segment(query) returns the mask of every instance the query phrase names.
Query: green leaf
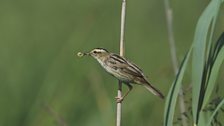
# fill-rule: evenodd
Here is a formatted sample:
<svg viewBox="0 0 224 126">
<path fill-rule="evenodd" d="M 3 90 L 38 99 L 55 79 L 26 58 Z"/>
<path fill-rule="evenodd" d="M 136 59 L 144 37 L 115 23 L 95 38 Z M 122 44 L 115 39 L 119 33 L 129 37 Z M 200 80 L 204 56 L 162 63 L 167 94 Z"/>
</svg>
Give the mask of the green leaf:
<svg viewBox="0 0 224 126">
<path fill-rule="evenodd" d="M 200 112 L 203 99 L 203 97 L 200 97 L 201 90 L 204 85 L 202 85 L 202 78 L 204 66 L 205 58 L 206 41 L 208 32 L 209 31 L 209 27 L 213 19 L 214 20 L 216 18 L 218 7 L 219 9 L 220 4 L 220 0 L 212 0 L 209 4 L 205 10 L 202 14 L 197 24 L 194 41 L 193 42 L 193 50 L 192 69 L 192 109 L 194 122 L 197 124 L 198 123 L 198 119 Z"/>
<path fill-rule="evenodd" d="M 191 53 L 192 48 L 190 48 L 190 49 L 185 57 L 182 62 L 178 72 L 176 76 L 175 80 L 170 89 L 167 97 L 165 105 L 164 120 L 164 126 L 172 126 L 173 124 L 173 118 L 174 116 L 176 103 L 179 91 L 181 87 L 182 81 L 186 67 Z"/>
<path fill-rule="evenodd" d="M 215 16 L 214 14 L 214 19 L 212 21 L 211 30 L 209 39 L 207 49 L 207 56 L 209 56 L 209 53 L 211 48 L 213 35 L 214 35 L 214 31 L 217 18 L 219 10 L 219 7 L 221 3 L 219 3 L 217 7 L 213 9 L 217 9 L 213 11 L 215 12 L 216 10 Z"/>
<path fill-rule="evenodd" d="M 218 43 L 222 44 L 215 48 L 222 48 L 220 49 L 219 49 L 217 53 L 218 53 L 216 58 L 213 60 L 215 60 L 213 65 L 211 71 L 209 78 L 208 83 L 206 90 L 205 96 L 204 99 L 203 106 L 205 106 L 208 102 L 214 88 L 217 77 L 222 63 L 224 59 L 224 46 L 223 48 L 224 40 L 224 32 L 219 39 L 217 43 L 220 44 Z"/>
</svg>

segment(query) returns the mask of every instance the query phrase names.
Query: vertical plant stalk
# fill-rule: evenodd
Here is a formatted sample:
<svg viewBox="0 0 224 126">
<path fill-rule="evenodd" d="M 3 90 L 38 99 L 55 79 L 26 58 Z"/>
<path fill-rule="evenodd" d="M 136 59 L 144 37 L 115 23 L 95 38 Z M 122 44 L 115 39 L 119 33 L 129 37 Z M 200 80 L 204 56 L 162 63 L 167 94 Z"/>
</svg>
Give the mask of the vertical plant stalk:
<svg viewBox="0 0 224 126">
<path fill-rule="evenodd" d="M 178 63 L 176 53 L 175 41 L 174 37 L 173 28 L 173 19 L 172 10 L 169 4 L 169 0 L 164 0 L 164 4 L 166 17 L 167 26 L 168 36 L 169 41 L 170 51 L 172 62 L 173 68 L 175 75 L 178 73 Z M 187 126 L 188 125 L 187 122 L 186 118 L 184 114 L 186 111 L 184 100 L 184 96 L 182 88 L 181 88 L 179 92 L 179 106 L 181 114 L 182 124 L 183 126 Z"/>
<path fill-rule="evenodd" d="M 124 56 L 124 35 L 125 23 L 126 7 L 126 0 L 122 0 L 122 4 L 121 15 L 121 24 L 120 39 L 120 56 Z M 119 102 L 117 104 L 117 109 L 116 122 L 116 126 L 121 126 L 121 120 L 122 108 L 122 104 L 123 103 Z M 117 97 L 120 98 L 122 97 L 122 83 L 120 80 L 118 83 L 118 90 Z"/>
</svg>

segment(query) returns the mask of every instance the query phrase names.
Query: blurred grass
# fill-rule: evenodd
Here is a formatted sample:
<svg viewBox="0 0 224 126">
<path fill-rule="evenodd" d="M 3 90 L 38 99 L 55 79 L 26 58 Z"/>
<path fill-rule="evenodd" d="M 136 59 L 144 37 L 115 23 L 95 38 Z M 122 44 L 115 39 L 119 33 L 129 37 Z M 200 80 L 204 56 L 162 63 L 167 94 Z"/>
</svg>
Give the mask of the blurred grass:
<svg viewBox="0 0 224 126">
<path fill-rule="evenodd" d="M 117 85 L 117 81 L 113 78 L 106 74 L 94 60 L 90 58 L 86 58 L 80 59 L 75 56 L 78 51 L 88 51 L 93 48 L 98 47 L 103 47 L 113 52 L 118 52 L 119 46 L 120 10 L 120 1 L 88 0 L 90 1 L 74 1 L 66 0 L 62 1 L 44 0 L 35 1 L 23 0 L 18 1 L 14 0 L 1 0 L 0 5 L 0 95 L 0 126 L 49 126 L 58 125 L 58 119 L 47 110 L 46 106 L 50 107 L 67 125 L 97 126 L 102 125 L 113 125 L 115 122 L 115 103 L 114 98 L 116 94 Z M 127 17 L 126 42 L 126 57 L 140 66 L 149 77 L 152 83 L 166 94 L 174 77 L 171 64 L 167 39 L 166 26 L 163 5 L 163 1 L 140 1 L 128 0 Z M 140 125 L 162 125 L 162 122 L 164 102 L 151 95 L 143 87 L 135 86 L 136 87 L 123 103 L 123 125 L 133 126 Z M 188 1 L 173 1 L 172 6 L 174 9 L 174 26 L 177 45 L 178 58 L 182 59 L 193 38 L 194 28 L 199 15 L 208 2 L 190 0 Z M 224 18 L 219 19 L 218 31 L 224 30 Z"/>
</svg>

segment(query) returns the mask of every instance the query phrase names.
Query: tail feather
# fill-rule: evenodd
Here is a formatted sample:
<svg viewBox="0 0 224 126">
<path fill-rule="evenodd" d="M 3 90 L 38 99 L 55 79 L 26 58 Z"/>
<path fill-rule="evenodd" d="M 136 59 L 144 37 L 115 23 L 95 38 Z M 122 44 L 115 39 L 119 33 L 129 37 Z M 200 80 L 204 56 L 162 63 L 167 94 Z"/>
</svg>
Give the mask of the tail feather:
<svg viewBox="0 0 224 126">
<path fill-rule="evenodd" d="M 155 95 L 161 97 L 159 98 L 164 99 L 164 95 L 157 89 L 150 84 L 149 83 L 142 85 L 148 90 Z"/>
</svg>

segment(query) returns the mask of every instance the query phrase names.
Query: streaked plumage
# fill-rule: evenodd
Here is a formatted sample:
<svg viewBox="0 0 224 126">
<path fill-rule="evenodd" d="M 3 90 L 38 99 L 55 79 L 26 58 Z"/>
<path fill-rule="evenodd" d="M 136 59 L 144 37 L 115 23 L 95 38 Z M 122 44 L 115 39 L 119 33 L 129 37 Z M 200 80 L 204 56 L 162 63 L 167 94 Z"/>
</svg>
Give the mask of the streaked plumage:
<svg viewBox="0 0 224 126">
<path fill-rule="evenodd" d="M 100 48 L 95 48 L 90 52 L 84 54 L 90 55 L 96 59 L 106 71 L 116 78 L 124 83 L 129 87 L 129 91 L 125 94 L 121 100 L 127 95 L 132 88 L 132 86 L 130 83 L 142 85 L 152 93 L 157 96 L 158 96 L 163 99 L 164 97 L 162 93 L 151 85 L 147 80 L 143 73 L 143 72 L 138 66 L 133 63 L 130 62 L 124 58 L 116 54 L 108 52 L 106 49 Z"/>
</svg>

